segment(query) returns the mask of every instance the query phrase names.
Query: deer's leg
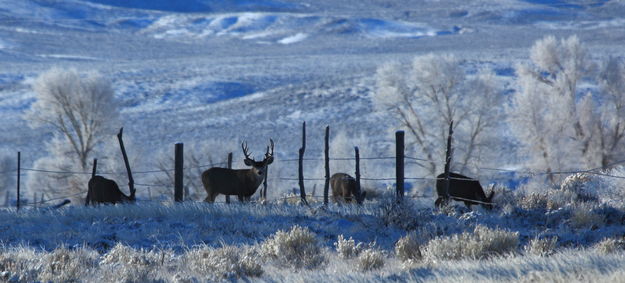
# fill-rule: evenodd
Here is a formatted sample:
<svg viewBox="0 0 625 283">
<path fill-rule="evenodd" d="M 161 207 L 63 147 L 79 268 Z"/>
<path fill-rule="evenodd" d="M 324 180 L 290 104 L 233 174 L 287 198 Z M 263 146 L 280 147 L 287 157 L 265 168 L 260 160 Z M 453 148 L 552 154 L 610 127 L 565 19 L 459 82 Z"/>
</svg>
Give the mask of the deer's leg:
<svg viewBox="0 0 625 283">
<path fill-rule="evenodd" d="M 207 192 L 207 196 L 204 201 L 206 202 L 213 203 L 218 194 L 219 193 L 209 191 L 208 189 Z"/>
<path fill-rule="evenodd" d="M 340 205 L 341 199 L 341 197 L 333 195 L 332 198 L 334 202 L 335 203 L 339 205 Z"/>
<path fill-rule="evenodd" d="M 448 199 L 444 197 L 438 197 L 436 201 L 435 202 L 435 206 L 439 208 L 447 204 L 448 203 Z"/>
</svg>

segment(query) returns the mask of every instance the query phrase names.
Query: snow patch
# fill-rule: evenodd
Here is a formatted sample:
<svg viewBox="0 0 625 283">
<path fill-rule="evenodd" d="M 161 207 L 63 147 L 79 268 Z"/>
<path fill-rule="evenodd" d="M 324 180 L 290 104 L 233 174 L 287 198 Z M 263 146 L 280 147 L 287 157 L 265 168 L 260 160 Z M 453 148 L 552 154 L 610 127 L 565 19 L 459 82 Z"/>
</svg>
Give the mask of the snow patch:
<svg viewBox="0 0 625 283">
<path fill-rule="evenodd" d="M 37 56 L 44 58 L 49 58 L 65 60 L 78 60 L 82 61 L 84 60 L 88 61 L 95 60 L 99 60 L 99 58 L 94 57 L 77 55 L 65 54 L 40 54 Z"/>
<path fill-rule="evenodd" d="M 308 36 L 307 34 L 303 33 L 298 33 L 296 34 L 282 39 L 278 41 L 279 43 L 284 44 L 291 44 L 305 40 Z"/>
</svg>

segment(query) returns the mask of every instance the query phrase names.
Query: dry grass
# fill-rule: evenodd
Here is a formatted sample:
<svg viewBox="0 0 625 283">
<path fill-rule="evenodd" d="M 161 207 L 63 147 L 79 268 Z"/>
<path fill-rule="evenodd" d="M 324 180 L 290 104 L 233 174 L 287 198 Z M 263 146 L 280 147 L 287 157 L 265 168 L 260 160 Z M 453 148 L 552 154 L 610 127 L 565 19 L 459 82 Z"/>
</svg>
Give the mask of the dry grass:
<svg viewBox="0 0 625 283">
<path fill-rule="evenodd" d="M 541 256 L 547 256 L 552 255 L 555 251 L 557 245 L 558 237 L 551 237 L 549 238 L 537 238 L 531 239 L 528 243 L 524 248 L 525 253 Z"/>
</svg>

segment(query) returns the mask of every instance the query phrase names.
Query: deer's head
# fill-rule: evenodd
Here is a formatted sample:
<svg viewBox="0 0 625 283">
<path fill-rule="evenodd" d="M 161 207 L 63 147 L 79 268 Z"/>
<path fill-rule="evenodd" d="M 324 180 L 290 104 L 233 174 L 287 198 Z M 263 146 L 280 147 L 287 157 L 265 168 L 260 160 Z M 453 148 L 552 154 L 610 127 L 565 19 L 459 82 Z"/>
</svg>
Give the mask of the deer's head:
<svg viewBox="0 0 625 283">
<path fill-rule="evenodd" d="M 241 146 L 245 157 L 244 161 L 245 165 L 253 167 L 250 170 L 259 177 L 264 177 L 267 171 L 267 166 L 272 163 L 274 159 L 273 157 L 274 143 L 272 139 L 270 139 L 270 146 L 268 146 L 263 161 L 256 161 L 250 157 L 250 153 L 248 151 L 248 147 L 246 142 L 243 142 Z"/>
</svg>

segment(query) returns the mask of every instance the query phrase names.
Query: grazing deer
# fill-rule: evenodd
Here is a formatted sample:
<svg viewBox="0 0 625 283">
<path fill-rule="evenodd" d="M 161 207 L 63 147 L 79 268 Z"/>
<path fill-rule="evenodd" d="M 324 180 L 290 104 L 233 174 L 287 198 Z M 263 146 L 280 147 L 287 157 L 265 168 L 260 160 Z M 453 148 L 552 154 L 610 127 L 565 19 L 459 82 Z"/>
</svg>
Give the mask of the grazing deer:
<svg viewBox="0 0 625 283">
<path fill-rule="evenodd" d="M 460 174 L 450 172 L 449 187 L 449 196 L 447 195 L 445 185 L 445 175 L 444 173 L 437 176 L 436 188 L 438 196 L 437 200 L 435 201 L 435 205 L 439 207 L 448 202 L 450 199 L 458 201 L 463 201 L 468 208 L 472 205 L 481 205 L 487 209 L 492 209 L 492 199 L 494 195 L 494 190 L 492 190 L 488 197 L 485 194 L 483 189 L 478 180 L 470 178 Z"/>
<path fill-rule="evenodd" d="M 94 204 L 92 205 L 101 204 L 113 204 L 125 202 L 135 202 L 135 190 L 130 190 L 130 196 L 126 196 L 119 188 L 115 181 L 96 175 L 89 180 L 88 185 L 88 192 L 85 205 Z"/>
<path fill-rule="evenodd" d="M 331 176 L 330 181 L 331 186 L 332 190 L 332 194 L 334 201 L 338 203 L 342 199 L 346 202 L 352 202 L 352 195 L 358 204 L 362 204 L 363 201 L 366 195 L 366 192 L 361 192 L 356 183 L 355 179 L 349 175 L 345 173 L 336 173 Z"/>
<path fill-rule="evenodd" d="M 274 141 L 270 139 L 270 146 L 268 146 L 264 159 L 261 161 L 256 161 L 249 156 L 247 143 L 242 143 L 242 149 L 245 156 L 244 164 L 253 168 L 247 169 L 231 169 L 216 167 L 210 168 L 202 173 L 202 183 L 207 193 L 206 202 L 214 202 L 215 198 L 220 194 L 227 195 L 236 195 L 240 201 L 249 201 L 250 197 L 255 193 L 259 186 L 264 180 L 267 173 L 267 166 L 273 162 Z"/>
</svg>

